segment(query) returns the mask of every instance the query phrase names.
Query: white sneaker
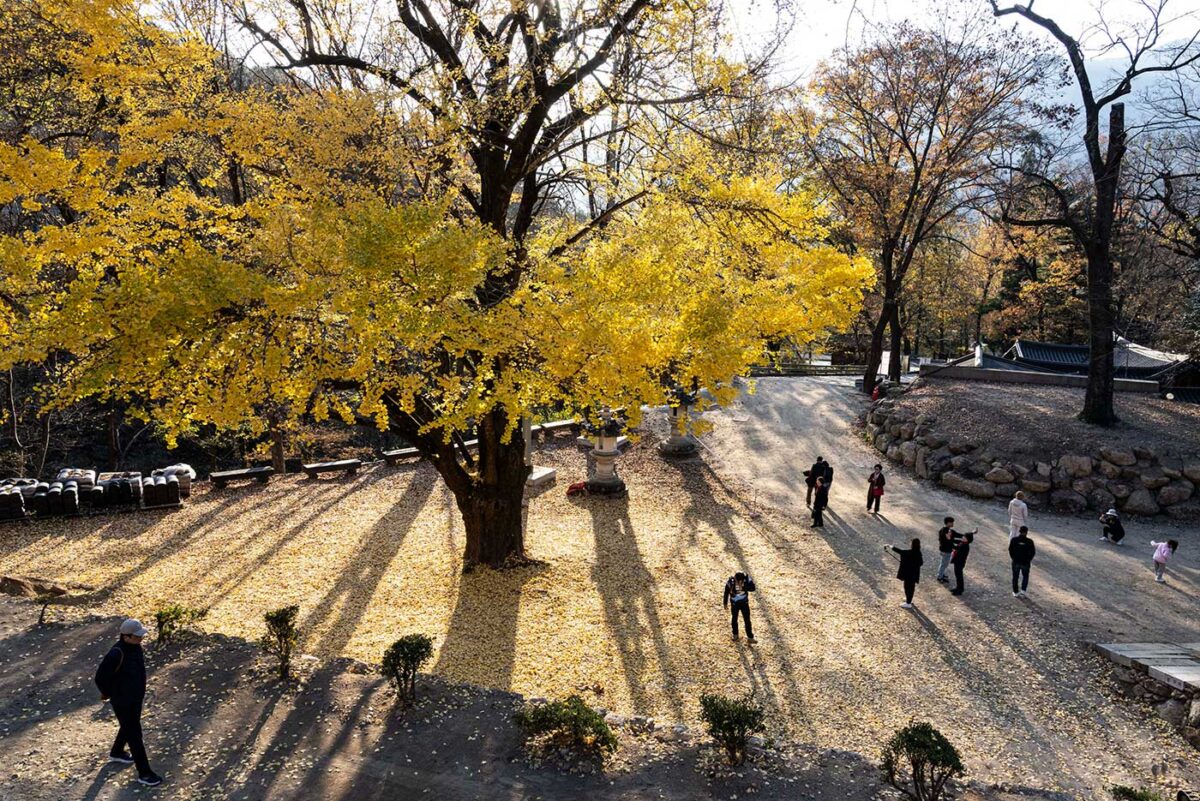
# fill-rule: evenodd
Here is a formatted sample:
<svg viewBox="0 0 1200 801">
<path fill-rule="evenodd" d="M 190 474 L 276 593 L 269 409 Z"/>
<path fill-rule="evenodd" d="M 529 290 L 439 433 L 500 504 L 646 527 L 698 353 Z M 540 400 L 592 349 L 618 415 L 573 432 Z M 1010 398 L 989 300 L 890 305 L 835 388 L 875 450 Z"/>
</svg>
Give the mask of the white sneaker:
<svg viewBox="0 0 1200 801">
<path fill-rule="evenodd" d="M 1027 592 L 1023 590 L 1019 592 L 1020 597 L 1024 598 L 1028 597 Z"/>
<path fill-rule="evenodd" d="M 1101 542 L 1107 542 L 1108 538 L 1104 536 L 1102 536 L 1097 539 Z"/>
<path fill-rule="evenodd" d="M 907 603 L 902 603 L 900 606 L 905 609 L 910 609 L 914 608 L 913 604 L 909 603 L 905 602 Z"/>
<path fill-rule="evenodd" d="M 1020 597 L 1020 593 L 1018 592 L 1014 592 L 1012 593 L 1013 597 Z"/>
<path fill-rule="evenodd" d="M 1165 578 L 1156 577 L 1155 581 L 1158 583 L 1165 583 Z"/>
</svg>

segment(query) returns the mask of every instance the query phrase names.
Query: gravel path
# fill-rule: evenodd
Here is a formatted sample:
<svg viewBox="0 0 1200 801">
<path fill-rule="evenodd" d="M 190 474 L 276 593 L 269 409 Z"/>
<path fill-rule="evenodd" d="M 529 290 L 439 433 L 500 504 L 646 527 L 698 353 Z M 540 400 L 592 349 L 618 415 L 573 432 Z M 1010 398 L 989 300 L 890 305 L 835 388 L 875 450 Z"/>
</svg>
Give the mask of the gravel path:
<svg viewBox="0 0 1200 801">
<path fill-rule="evenodd" d="M 1144 708 L 1117 698 L 1105 664 L 1087 649 L 1087 640 L 1199 640 L 1195 614 L 1200 538 L 1195 530 L 1177 531 L 1183 544 L 1167 585 L 1153 584 L 1146 541 L 1166 532 L 1131 526 L 1127 549 L 1101 546 L 1090 521 L 1034 518 L 1039 553 L 1027 602 L 1010 597 L 1003 509 L 965 500 L 892 472 L 881 518 L 863 514 L 865 476 L 875 458 L 849 427 L 861 404 L 845 379 L 762 379 L 753 394 L 713 417 L 704 459 L 667 464 L 653 452 L 653 435 L 621 460 L 629 499 L 566 499 L 564 486 L 583 477 L 583 457 L 565 442 L 540 452 L 536 461 L 560 468 L 559 485 L 531 501 L 528 550 L 542 565 L 503 573 L 459 574 L 462 531 L 450 497 L 427 465 L 368 469 L 352 480 L 281 479 L 267 486 L 195 495 L 186 508 L 170 515 L 125 515 L 5 527 L 0 534 L 0 570 L 93 585 L 92 605 L 103 613 L 149 615 L 166 601 L 211 606 L 206 631 L 255 638 L 265 609 L 299 602 L 305 650 L 323 658 L 348 656 L 376 663 L 385 646 L 402 634 L 420 630 L 435 636 L 434 672 L 445 679 L 547 698 L 577 692 L 614 711 L 696 724 L 700 692 L 754 693 L 769 709 L 772 735 L 873 761 L 887 736 L 914 716 L 932 721 L 962 747 L 969 774 L 979 781 L 1095 799 L 1109 783 L 1149 784 L 1152 766 L 1166 763 L 1169 778 L 1200 786 L 1195 752 Z M 881 546 L 919 534 L 929 540 L 947 511 L 981 532 L 968 567 L 969 593 L 959 600 L 929 579 L 919 587 L 917 612 L 902 611 L 894 563 Z M 753 603 L 759 645 L 731 644 L 719 599 L 724 578 L 737 569 L 749 569 L 761 587 Z M 838 467 L 827 529 L 817 536 L 805 525 L 800 472 L 819 451 Z M 82 756 L 59 768 L 51 740 L 13 740 L 9 729 L 0 750 L 21 755 L 23 771 L 92 777 Z M 80 693 L 89 679 L 91 644 L 83 643 L 69 665 L 47 651 L 35 657 Z M 64 736 L 92 723 L 81 707 L 56 720 L 52 701 L 40 729 Z M 316 759 L 354 739 L 328 740 L 318 731 L 303 759 Z M 258 725 L 259 706 L 224 723 L 232 731 Z M 25 644 L 0 642 L 0 659 L 24 658 Z M 22 800 L 20 779 L 3 791 Z M 281 737 L 304 737 L 296 721 Z"/>
</svg>

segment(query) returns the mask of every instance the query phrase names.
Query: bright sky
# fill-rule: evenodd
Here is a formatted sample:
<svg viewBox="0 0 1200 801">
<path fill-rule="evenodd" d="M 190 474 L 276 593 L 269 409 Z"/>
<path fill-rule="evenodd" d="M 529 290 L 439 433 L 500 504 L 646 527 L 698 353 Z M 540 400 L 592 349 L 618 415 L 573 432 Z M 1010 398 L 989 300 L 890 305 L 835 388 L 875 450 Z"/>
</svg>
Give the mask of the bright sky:
<svg viewBox="0 0 1200 801">
<path fill-rule="evenodd" d="M 858 39 L 865 25 L 910 20 L 918 24 L 930 24 L 950 8 L 992 17 L 987 0 L 940 0 L 792 0 L 796 4 L 797 21 L 781 60 L 781 71 L 788 79 L 805 78 L 821 59 L 846 42 L 848 33 L 852 42 Z M 1034 10 L 1055 20 L 1070 34 L 1079 35 L 1095 25 L 1102 15 L 1111 22 L 1147 20 L 1142 0 L 1035 0 Z M 730 0 L 738 35 L 752 40 L 772 24 L 775 14 L 772 0 Z M 1165 41 L 1187 38 L 1200 27 L 1200 0 L 1168 0 L 1165 16 L 1172 20 L 1166 31 Z M 1004 24 L 1011 26 L 1014 22 L 1030 36 L 1046 36 L 1041 29 L 1014 16 L 1004 17 Z M 1003 0 L 1002 6 L 1012 5 L 1015 0 Z"/>
</svg>

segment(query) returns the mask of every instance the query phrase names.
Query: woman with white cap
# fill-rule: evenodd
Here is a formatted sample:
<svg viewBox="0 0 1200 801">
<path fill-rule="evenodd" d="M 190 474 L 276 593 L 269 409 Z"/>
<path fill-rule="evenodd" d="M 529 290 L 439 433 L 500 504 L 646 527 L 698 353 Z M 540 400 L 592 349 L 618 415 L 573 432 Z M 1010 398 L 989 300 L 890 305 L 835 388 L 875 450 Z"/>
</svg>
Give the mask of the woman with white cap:
<svg viewBox="0 0 1200 801">
<path fill-rule="evenodd" d="M 1103 533 L 1099 541 L 1108 541 L 1119 546 L 1125 535 L 1125 531 L 1123 525 L 1115 508 L 1111 508 L 1098 519 L 1103 525 Z"/>
<path fill-rule="evenodd" d="M 139 775 L 138 782 L 148 786 L 158 786 L 163 780 L 150 768 L 143 741 L 141 715 L 146 685 L 146 675 L 144 655 L 141 643 L 148 632 L 137 619 L 127 619 L 119 626 L 120 638 L 103 659 L 96 673 L 95 680 L 103 701 L 110 701 L 119 724 L 118 734 L 110 752 L 109 762 L 124 764 L 136 764 Z"/>
</svg>

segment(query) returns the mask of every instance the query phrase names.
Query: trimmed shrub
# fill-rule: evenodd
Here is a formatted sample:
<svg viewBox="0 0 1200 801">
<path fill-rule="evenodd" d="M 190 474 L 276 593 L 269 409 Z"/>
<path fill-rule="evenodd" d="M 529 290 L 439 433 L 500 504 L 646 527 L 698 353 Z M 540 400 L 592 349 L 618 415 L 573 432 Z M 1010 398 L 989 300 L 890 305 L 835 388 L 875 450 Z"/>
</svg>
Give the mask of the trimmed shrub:
<svg viewBox="0 0 1200 801">
<path fill-rule="evenodd" d="M 953 777 L 962 775 L 964 771 L 959 752 L 941 733 L 928 722 L 914 722 L 896 732 L 883 750 L 882 767 L 885 779 L 891 785 L 917 801 L 938 801 L 942 796 L 946 783 Z M 908 789 L 903 779 L 902 770 L 908 768 L 912 790 Z"/>
<path fill-rule="evenodd" d="M 166 644 L 173 640 L 175 636 L 202 618 L 207 614 L 207 610 L 198 609 L 176 604 L 172 604 L 161 608 L 155 612 L 156 638 L 159 642 Z"/>
<path fill-rule="evenodd" d="M 542 748 L 564 748 L 578 755 L 602 760 L 617 748 L 617 738 L 601 714 L 587 705 L 579 695 L 572 695 L 566 698 L 539 705 L 526 705 L 515 714 L 516 721 L 525 739 L 527 747 Z"/>
<path fill-rule="evenodd" d="M 403 705 L 408 706 L 415 698 L 415 680 L 420 667 L 431 658 L 433 650 L 433 639 L 423 634 L 408 634 L 395 642 L 384 652 L 382 664 L 382 673 L 393 684 Z"/>
<path fill-rule="evenodd" d="M 1146 788 L 1136 789 L 1123 785 L 1115 785 L 1110 788 L 1110 792 L 1117 801 L 1166 801 L 1162 795 Z"/>
<path fill-rule="evenodd" d="M 701 716 L 714 740 L 725 750 L 731 764 L 740 765 L 746 760 L 748 737 L 765 729 L 765 713 L 761 706 L 753 702 L 752 694 L 739 699 L 717 695 L 703 694 L 700 699 L 701 707 Z"/>
<path fill-rule="evenodd" d="M 268 612 L 264 616 L 268 632 L 264 637 L 262 643 L 264 650 L 277 656 L 279 663 L 279 677 L 285 680 L 289 678 L 291 658 L 298 641 L 298 632 L 296 624 L 299 608 L 296 604 Z"/>
</svg>

